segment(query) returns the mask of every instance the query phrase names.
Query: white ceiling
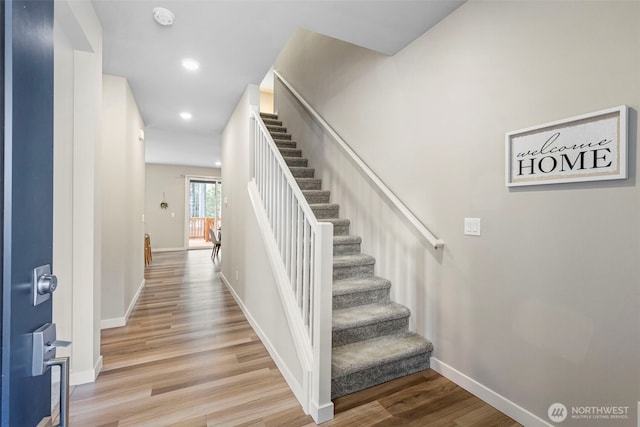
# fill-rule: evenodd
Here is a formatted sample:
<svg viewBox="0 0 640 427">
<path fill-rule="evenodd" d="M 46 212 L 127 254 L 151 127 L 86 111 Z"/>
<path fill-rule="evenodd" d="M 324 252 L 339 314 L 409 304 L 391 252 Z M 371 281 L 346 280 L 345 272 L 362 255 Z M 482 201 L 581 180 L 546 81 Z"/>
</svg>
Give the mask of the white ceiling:
<svg viewBox="0 0 640 427">
<path fill-rule="evenodd" d="M 146 125 L 145 136 L 148 162 L 213 167 L 220 158 L 220 134 L 247 85 L 259 84 L 296 28 L 301 27 L 387 54 L 394 54 L 438 22 L 462 4 L 460 0 L 380 0 L 332 1 L 294 0 L 282 1 L 260 0 L 92 0 L 103 27 L 103 61 L 105 73 L 127 78 Z M 154 7 L 165 7 L 175 14 L 174 26 L 162 27 L 153 20 L 152 11 Z M 201 64 L 198 72 L 189 72 L 182 68 L 181 60 L 186 57 L 197 59 Z M 177 115 L 183 110 L 193 113 L 193 120 L 185 121 Z"/>
</svg>

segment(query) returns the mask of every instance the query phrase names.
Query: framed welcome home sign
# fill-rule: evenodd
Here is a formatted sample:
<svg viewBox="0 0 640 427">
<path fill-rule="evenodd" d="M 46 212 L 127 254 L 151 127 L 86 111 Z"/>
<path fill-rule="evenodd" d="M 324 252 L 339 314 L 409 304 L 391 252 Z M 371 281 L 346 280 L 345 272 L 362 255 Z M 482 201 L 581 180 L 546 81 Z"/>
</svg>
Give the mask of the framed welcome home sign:
<svg viewBox="0 0 640 427">
<path fill-rule="evenodd" d="M 623 179 L 627 178 L 627 105 L 617 107 L 515 131 L 506 134 L 506 186 L 518 186 Z"/>
</svg>

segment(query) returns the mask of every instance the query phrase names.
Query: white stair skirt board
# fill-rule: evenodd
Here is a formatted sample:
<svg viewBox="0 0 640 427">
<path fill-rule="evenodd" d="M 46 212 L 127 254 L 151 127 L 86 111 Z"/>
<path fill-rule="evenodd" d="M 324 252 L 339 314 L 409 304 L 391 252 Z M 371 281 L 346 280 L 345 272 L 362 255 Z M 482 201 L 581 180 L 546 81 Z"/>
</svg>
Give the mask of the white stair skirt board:
<svg viewBox="0 0 640 427">
<path fill-rule="evenodd" d="M 492 390 L 445 363 L 433 357 L 431 359 L 431 368 L 448 379 L 515 420 L 520 423 L 528 427 L 537 427 L 541 426 L 548 427 L 552 427 L 553 425 Z"/>
<path fill-rule="evenodd" d="M 126 326 L 129 317 L 134 308 L 145 285 L 145 279 L 143 279 L 130 303 L 128 308 L 124 316 L 117 318 L 105 319 L 101 320 L 101 330 L 113 328 Z"/>
<path fill-rule="evenodd" d="M 305 386 L 296 379 L 264 332 L 252 316 L 223 273 L 220 273 L 220 277 L 238 305 L 252 328 L 256 333 L 265 347 L 286 381 L 296 398 L 300 403 L 305 413 L 308 414 L 308 409 L 304 403 L 307 399 L 304 393 Z M 306 379 L 309 375 L 304 375 Z"/>
<path fill-rule="evenodd" d="M 71 371 L 70 374 L 70 380 L 69 382 L 71 386 L 79 385 L 94 382 L 97 377 L 102 369 L 103 363 L 103 359 L 102 354 L 98 359 L 93 369 L 94 370 L 86 370 L 77 372 Z"/>
</svg>

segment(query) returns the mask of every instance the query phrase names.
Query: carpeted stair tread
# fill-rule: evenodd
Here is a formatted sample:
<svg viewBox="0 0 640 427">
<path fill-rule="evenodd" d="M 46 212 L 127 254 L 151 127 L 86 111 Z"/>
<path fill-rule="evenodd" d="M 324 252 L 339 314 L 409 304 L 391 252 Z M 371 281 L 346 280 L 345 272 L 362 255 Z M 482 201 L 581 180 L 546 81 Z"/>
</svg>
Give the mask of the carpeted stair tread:
<svg viewBox="0 0 640 427">
<path fill-rule="evenodd" d="M 287 133 L 287 128 L 283 126 L 279 125 L 266 125 L 266 126 L 268 130 L 271 134 L 276 133 Z"/>
<path fill-rule="evenodd" d="M 280 152 L 281 153 L 283 157 L 296 158 L 301 158 L 302 156 L 302 150 L 295 148 L 282 147 L 278 147 Z"/>
<path fill-rule="evenodd" d="M 314 168 L 304 167 L 289 167 L 290 170 L 294 177 L 295 178 L 313 178 L 315 174 L 315 170 Z"/>
<path fill-rule="evenodd" d="M 339 205 L 334 203 L 310 203 L 309 205 L 314 213 L 317 219 L 328 218 L 338 218 L 339 214 Z"/>
<path fill-rule="evenodd" d="M 320 190 L 316 189 L 312 190 L 307 190 L 303 189 L 302 192 L 309 204 L 310 203 L 328 203 L 330 200 L 330 191 L 326 190 Z"/>
<path fill-rule="evenodd" d="M 332 326 L 334 331 L 379 323 L 392 320 L 408 318 L 410 315 L 410 311 L 406 306 L 391 302 L 389 303 L 377 303 L 346 308 L 333 311 Z"/>
<path fill-rule="evenodd" d="M 335 208 L 339 207 L 339 204 L 333 203 L 317 203 L 315 204 L 310 204 L 310 207 L 315 208 L 320 208 L 318 209 L 327 208 Z"/>
<path fill-rule="evenodd" d="M 352 393 L 429 368 L 429 358 L 432 350 L 432 345 L 419 335 L 407 332 L 372 339 L 334 348 L 332 366 L 331 394 L 332 399 Z"/>
<path fill-rule="evenodd" d="M 275 119 L 273 119 L 263 118 L 263 121 L 266 126 L 281 126 L 283 125 L 282 121 Z"/>
<path fill-rule="evenodd" d="M 279 149 L 282 148 L 289 148 L 293 149 L 297 147 L 297 142 L 292 140 L 287 140 L 275 139 L 274 137 L 274 141 L 276 145 Z"/>
<path fill-rule="evenodd" d="M 360 278 L 354 278 L 338 280 L 334 281 L 332 291 L 334 296 L 338 296 L 363 292 L 371 290 L 379 290 L 390 289 L 392 283 L 387 279 L 376 276 L 370 276 L 372 277 Z M 334 238 L 338 236 L 334 236 Z"/>
<path fill-rule="evenodd" d="M 430 355 L 433 348 L 432 344 L 420 335 L 408 331 L 400 333 L 334 347 L 332 354 L 332 379 L 342 377 L 354 372 L 361 371 L 375 367 L 381 364 L 394 362 L 421 354 Z"/>
<path fill-rule="evenodd" d="M 274 140 L 291 140 L 291 135 L 287 133 L 271 132 L 271 135 Z"/>
<path fill-rule="evenodd" d="M 333 255 L 342 255 L 357 254 L 361 252 L 361 244 L 362 240 L 359 236 L 347 235 L 341 235 L 337 236 L 334 236 L 333 243 Z"/>
<path fill-rule="evenodd" d="M 308 159 L 300 157 L 287 157 L 283 156 L 283 158 L 288 167 L 307 167 L 308 165 Z"/>
<path fill-rule="evenodd" d="M 347 218 L 322 218 L 324 219 L 319 219 L 320 222 L 330 222 L 335 226 L 346 225 L 350 225 L 350 220 Z"/>
<path fill-rule="evenodd" d="M 408 330 L 408 320 L 410 315 L 410 311 L 407 307 L 391 302 L 386 303 L 375 303 L 364 305 L 359 305 L 338 309 L 334 309 L 332 320 L 332 345 L 335 347 L 383 336 L 395 334 Z"/>
<path fill-rule="evenodd" d="M 329 222 L 333 224 L 333 229 L 334 237 L 338 235 L 349 235 L 350 220 L 346 218 L 318 218 L 318 221 L 323 222 Z"/>
<path fill-rule="evenodd" d="M 296 182 L 297 182 L 301 190 L 320 190 L 321 188 L 322 180 L 318 178 L 296 178 Z"/>
<path fill-rule="evenodd" d="M 334 255 L 333 260 L 333 269 L 332 276 L 333 280 L 338 280 L 359 277 L 369 277 L 374 275 L 374 270 L 375 258 L 369 255 L 361 254 L 352 254 L 348 255 Z"/>
<path fill-rule="evenodd" d="M 264 119 L 278 119 L 278 115 L 276 114 L 270 113 L 260 112 L 260 116 Z"/>
<path fill-rule="evenodd" d="M 375 259 L 373 256 L 364 254 L 355 254 L 351 255 L 341 255 L 333 257 L 333 264 L 334 268 L 355 266 L 362 265 L 370 265 L 375 264 Z"/>
<path fill-rule="evenodd" d="M 350 235 L 347 235 L 343 236 L 334 236 L 334 244 L 359 244 L 362 242 L 362 238 L 360 236 Z"/>
<path fill-rule="evenodd" d="M 345 308 L 376 303 L 390 303 L 390 291 L 391 285 L 390 281 L 384 278 L 371 275 L 368 277 L 360 277 L 338 280 L 333 281 L 332 292 L 332 300 L 333 310 L 339 310 Z"/>
</svg>

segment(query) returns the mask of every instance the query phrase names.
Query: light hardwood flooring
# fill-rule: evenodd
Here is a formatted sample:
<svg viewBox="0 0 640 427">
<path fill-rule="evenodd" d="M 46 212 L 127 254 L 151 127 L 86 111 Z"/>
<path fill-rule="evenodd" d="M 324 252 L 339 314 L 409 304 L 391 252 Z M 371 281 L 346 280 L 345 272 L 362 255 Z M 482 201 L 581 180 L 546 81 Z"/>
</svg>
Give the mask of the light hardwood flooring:
<svg viewBox="0 0 640 427">
<path fill-rule="evenodd" d="M 215 426 L 314 426 L 313 420 L 303 412 L 271 358 L 219 277 L 217 270 L 219 261 L 212 263 L 209 251 L 154 253 L 152 264 L 146 270 L 146 285 L 126 327 L 102 331 L 103 370 L 95 383 L 74 387 L 71 393 L 70 426 L 75 427 L 173 426 L 192 427 Z M 515 422 L 433 371 L 428 370 L 335 400 L 336 417 L 325 426 L 385 426 L 389 425 L 426 426 L 518 426 Z"/>
</svg>

